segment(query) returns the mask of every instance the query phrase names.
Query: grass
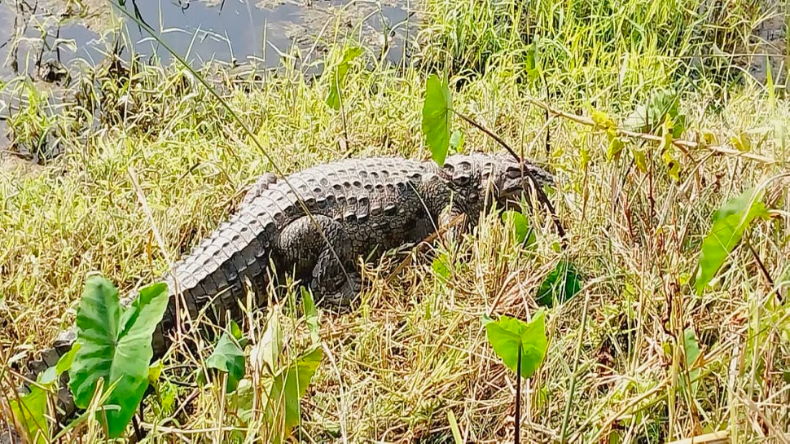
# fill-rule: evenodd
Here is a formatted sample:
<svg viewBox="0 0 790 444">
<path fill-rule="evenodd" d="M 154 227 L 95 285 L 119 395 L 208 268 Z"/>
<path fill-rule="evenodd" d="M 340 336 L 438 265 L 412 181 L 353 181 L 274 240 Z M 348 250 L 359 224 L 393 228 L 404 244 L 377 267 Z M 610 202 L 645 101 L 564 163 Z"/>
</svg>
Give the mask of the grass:
<svg viewBox="0 0 790 444">
<path fill-rule="evenodd" d="M 723 4 L 692 0 L 651 2 L 647 1 L 513 1 L 453 2 L 445 0 L 427 0 L 428 25 L 421 40 L 423 49 L 418 60 L 428 67 L 441 67 L 458 74 L 480 73 L 513 60 L 526 68 L 514 75 L 532 90 L 555 97 L 575 98 L 578 104 L 603 102 L 615 105 L 627 105 L 644 100 L 658 88 L 669 87 L 700 92 L 705 95 L 717 95 L 731 83 L 744 78 L 743 66 L 766 53 L 781 56 L 759 32 L 760 26 L 782 18 L 782 6 L 777 2 Z"/>
<path fill-rule="evenodd" d="M 250 126 L 281 169 L 290 172 L 343 156 L 394 155 L 430 159 L 419 128 L 424 83 L 430 66 L 447 66 L 453 73 L 454 105 L 507 140 L 517 151 L 550 167 L 559 181 L 552 200 L 569 236 L 568 249 L 560 250 L 550 217 L 539 212 L 530 216 L 538 236 L 534 250 L 519 247 L 493 214 L 451 254 L 451 282 L 441 280 L 423 255 L 390 281 L 387 274 L 399 262 L 393 257 L 366 269 L 371 289 L 362 295 L 362 306 L 348 314 L 321 313 L 321 337 L 326 355 L 302 404 L 305 410 L 296 437 L 305 442 L 451 442 L 447 412 L 452 409 L 465 440 L 479 442 L 513 441 L 514 375 L 501 364 L 486 341 L 481 315 L 491 313 L 529 318 L 536 308 L 533 298 L 543 278 L 563 259 L 571 259 L 585 278 L 581 294 L 546 314 L 550 346 L 543 366 L 525 386 L 522 424 L 523 442 L 665 442 L 726 429 L 733 442 L 787 442 L 790 431 L 790 310 L 777 302 L 772 287 L 787 296 L 790 268 L 788 187 L 776 187 L 773 219 L 756 224 L 747 237 L 755 252 L 738 247 L 709 290 L 697 297 L 691 284 L 700 244 L 715 210 L 730 197 L 786 171 L 787 166 L 750 160 L 740 155 L 714 155 L 704 147 L 673 153 L 680 165 L 679 181 L 671 178 L 657 143 L 628 140 L 620 159 L 607 160 L 607 135 L 564 118 L 547 118 L 529 99 L 539 97 L 558 110 L 589 115 L 592 108 L 610 113 L 619 124 L 660 87 L 680 91 L 680 112 L 687 116 L 685 139 L 696 140 L 709 133 L 721 144 L 748 137 L 752 153 L 773 159 L 788 159 L 786 128 L 790 120 L 790 105 L 784 98 L 785 73 L 774 71 L 772 88 L 754 80 L 726 57 L 695 67 L 692 57 L 715 42 L 722 51 L 752 51 L 752 25 L 778 9 L 754 10 L 747 1 L 698 15 L 699 2 L 453 2 L 429 0 L 425 15 L 437 18 L 424 30 L 422 62 L 403 70 L 353 61 L 343 89 L 344 119 L 325 104 L 330 78 L 308 82 L 298 71 L 287 67 L 261 84 L 232 86 L 221 75 L 212 77 L 233 110 Z M 271 166 L 220 105 L 179 66 L 132 66 L 130 71 L 115 67 L 97 71 L 57 116 L 46 112 L 46 92 L 17 81 L 3 86 L 7 92 L 27 88 L 30 105 L 9 121 L 22 143 L 41 140 L 43 130 L 53 131 L 63 153 L 33 176 L 0 169 L 0 337 L 5 363 L 14 355 L 48 346 L 59 330 L 69 325 L 87 272 L 101 271 L 125 294 L 164 273 L 171 258 L 185 253 L 233 210 L 245 187 Z M 179 343 L 165 362 L 162 405 L 150 400 L 141 423 L 151 441 L 230 439 L 237 423 L 231 403 L 216 386 L 196 387 L 201 361 Z M 307 332 L 287 311 L 282 315 L 290 354 L 305 344 Z M 498 151 L 494 141 L 460 122 L 467 150 Z M 133 170 L 166 246 L 159 250 L 128 171 Z M 683 332 L 692 329 L 704 356 L 693 366 L 685 365 Z M 261 339 L 262 315 L 251 315 L 244 327 L 256 343 Z M 265 423 L 254 423 L 235 434 L 253 440 L 268 433 Z M 538 63 L 527 56 L 535 29 L 541 30 Z M 634 166 L 631 147 L 645 151 L 647 172 Z M 13 372 L 4 372 L 2 383 L 6 395 L 20 382 Z M 685 372 L 699 370 L 696 391 L 689 391 Z M 77 432 L 89 441 L 100 433 L 94 424 Z M 336 43 L 328 60 L 339 61 L 344 49 Z M 774 281 L 773 287 L 760 272 L 757 257 Z"/>
</svg>

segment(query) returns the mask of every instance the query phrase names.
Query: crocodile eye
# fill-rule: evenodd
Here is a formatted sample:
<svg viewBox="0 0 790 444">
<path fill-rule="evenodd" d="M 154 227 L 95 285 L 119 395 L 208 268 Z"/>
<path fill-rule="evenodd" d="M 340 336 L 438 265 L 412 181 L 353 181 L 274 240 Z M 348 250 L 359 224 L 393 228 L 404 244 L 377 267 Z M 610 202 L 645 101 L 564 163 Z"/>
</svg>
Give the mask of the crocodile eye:
<svg viewBox="0 0 790 444">
<path fill-rule="evenodd" d="M 470 182 L 470 176 L 466 174 L 456 174 L 453 178 L 453 182 L 458 186 L 462 187 L 468 185 Z"/>
<path fill-rule="evenodd" d="M 508 169 L 505 174 L 509 178 L 514 179 L 519 178 L 522 176 L 522 172 L 519 168 L 515 168 L 513 169 Z"/>
</svg>

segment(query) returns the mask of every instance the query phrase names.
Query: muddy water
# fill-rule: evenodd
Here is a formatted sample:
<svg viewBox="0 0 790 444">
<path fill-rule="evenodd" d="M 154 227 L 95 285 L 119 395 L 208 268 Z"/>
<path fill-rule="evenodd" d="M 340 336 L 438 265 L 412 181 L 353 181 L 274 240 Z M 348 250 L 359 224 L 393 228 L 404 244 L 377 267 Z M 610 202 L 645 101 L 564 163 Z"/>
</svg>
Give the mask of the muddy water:
<svg viewBox="0 0 790 444">
<path fill-rule="evenodd" d="M 194 64 L 201 64 L 208 60 L 245 62 L 252 60 L 267 67 L 279 66 L 281 53 L 287 53 L 294 44 L 304 53 L 310 52 L 318 36 L 331 40 L 336 23 L 345 32 L 351 31 L 367 45 L 381 51 L 385 40 L 392 43 L 387 47 L 386 59 L 397 63 L 401 59 L 409 6 L 406 0 L 374 1 L 322 0 L 217 0 L 201 1 L 179 0 L 139 1 L 125 0 L 123 8 L 132 15 L 139 13 L 141 19 L 151 26 L 174 51 Z M 103 33 L 112 28 L 112 22 L 122 18 L 127 24 L 124 29 L 136 52 L 145 58 L 155 54 L 166 63 L 171 59 L 170 53 L 106 0 L 83 0 L 84 8 L 80 10 L 66 6 L 65 1 L 27 0 L 0 0 L 0 79 L 23 73 L 34 74 L 36 59 L 54 59 L 67 66 L 80 59 L 94 65 L 104 58 L 102 51 L 110 50 L 110 38 L 100 41 Z M 393 27 L 398 28 L 387 40 L 383 36 Z M 15 35 L 20 36 L 18 50 L 14 47 Z M 326 48 L 325 43 L 315 47 L 319 51 Z M 46 46 L 41 53 L 42 41 Z"/>
<path fill-rule="evenodd" d="M 292 54 L 295 46 L 304 62 L 319 60 L 335 37 L 337 28 L 340 39 L 348 35 L 394 64 L 403 59 L 406 39 L 417 32 L 413 0 L 197 0 L 122 0 L 125 6 L 118 6 L 118 0 L 82 0 L 79 7 L 76 2 L 64 0 L 0 0 L 0 83 L 25 74 L 46 89 L 68 81 L 62 73 L 79 71 L 80 65 L 98 65 L 113 49 L 117 36 L 114 25 L 122 21 L 123 42 L 146 61 L 155 56 L 166 64 L 172 61 L 171 53 L 119 10 L 123 8 L 149 25 L 169 47 L 196 68 L 209 61 L 255 65 L 259 68 L 280 67 L 283 54 Z M 0 91 L 0 149 L 8 145 L 2 117 L 13 111 L 8 90 Z M 128 61 L 129 53 L 127 49 L 120 56 Z"/>
</svg>

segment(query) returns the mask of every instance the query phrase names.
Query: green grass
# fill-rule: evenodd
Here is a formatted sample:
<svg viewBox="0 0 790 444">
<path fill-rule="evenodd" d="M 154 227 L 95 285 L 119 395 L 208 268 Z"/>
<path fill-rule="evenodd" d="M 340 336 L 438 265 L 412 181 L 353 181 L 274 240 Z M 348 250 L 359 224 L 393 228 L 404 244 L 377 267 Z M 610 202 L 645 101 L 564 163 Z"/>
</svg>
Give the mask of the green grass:
<svg viewBox="0 0 790 444">
<path fill-rule="evenodd" d="M 429 68 L 438 67 L 459 74 L 478 74 L 506 63 L 516 63 L 524 68 L 513 73 L 530 91 L 573 100 L 578 106 L 588 102 L 626 106 L 650 96 L 656 88 L 669 87 L 692 90 L 708 95 L 718 95 L 732 82 L 744 79 L 742 68 L 745 61 L 754 62 L 748 55 L 766 53 L 765 43 L 755 36 L 759 25 L 782 16 L 782 6 L 774 1 L 754 3 L 736 2 L 727 5 L 696 0 L 658 1 L 620 0 L 608 1 L 586 0 L 559 1 L 503 0 L 468 1 L 426 0 L 427 29 L 423 33 L 420 62 Z"/>
<path fill-rule="evenodd" d="M 749 248 L 738 247 L 708 291 L 697 297 L 690 281 L 713 211 L 729 198 L 787 170 L 787 166 L 754 161 L 739 155 L 713 155 L 706 147 L 674 152 L 680 164 L 679 182 L 670 178 L 657 143 L 629 140 L 619 160 L 607 161 L 607 135 L 561 117 L 550 120 L 529 99 L 539 97 L 556 109 L 590 116 L 590 107 L 609 112 L 619 124 L 661 86 L 681 92 L 680 111 L 687 116 L 685 140 L 707 133 L 726 146 L 733 137 L 750 137 L 751 153 L 774 159 L 788 159 L 785 129 L 790 121 L 790 104 L 783 97 L 785 74 L 774 72 L 774 90 L 743 76 L 734 61 L 722 59 L 697 69 L 688 58 L 714 41 L 724 50 L 750 51 L 745 37 L 760 15 L 744 2 L 732 2 L 725 11 L 694 16 L 698 2 L 449 2 L 429 0 L 426 11 L 436 17 L 426 31 L 423 60 L 445 61 L 443 50 L 450 54 L 455 107 L 506 139 L 517 151 L 550 167 L 559 183 L 551 198 L 569 236 L 568 249 L 560 253 L 551 219 L 541 212 L 530 217 L 538 235 L 534 250 L 520 248 L 493 214 L 450 255 L 452 279 L 445 285 L 423 255 L 389 282 L 394 257 L 367 269 L 371 286 L 358 309 L 343 315 L 322 312 L 320 322 L 326 355 L 303 402 L 303 422 L 295 436 L 305 442 L 450 442 L 447 411 L 452 409 L 464 438 L 476 442 L 512 441 L 515 381 L 487 343 L 480 316 L 490 312 L 530 318 L 537 308 L 533 299 L 543 279 L 561 259 L 570 258 L 586 278 L 580 296 L 547 312 L 548 355 L 542 367 L 524 387 L 522 442 L 557 442 L 565 429 L 567 442 L 665 442 L 726 429 L 734 442 L 782 442 L 778 434 L 789 432 L 790 310 L 778 303 Z M 64 153 L 31 176 L 0 168 L 0 341 L 5 364 L 16 354 L 45 347 L 71 322 L 87 272 L 100 271 L 117 285 L 122 295 L 153 280 L 168 268 L 165 253 L 159 249 L 128 172 L 133 169 L 170 257 L 182 255 L 228 215 L 257 175 L 273 168 L 225 110 L 184 69 L 171 67 L 139 67 L 121 75 L 96 70 L 101 88 L 89 88 L 57 117 L 45 114 L 43 90 L 28 89 L 31 104 L 10 122 L 24 144 L 54 124 Z M 423 89 L 430 67 L 362 69 L 362 59 L 353 61 L 342 92 L 345 121 L 324 102 L 330 89 L 328 77 L 309 83 L 292 68 L 253 86 L 232 88 L 220 77 L 214 77 L 230 106 L 254 132 L 281 169 L 290 172 L 343 156 L 395 155 L 430 159 L 420 128 Z M 196 388 L 201 360 L 179 343 L 165 362 L 164 407 L 149 399 L 142 423 L 151 441 L 228 439 L 236 422 L 230 401 L 215 387 Z M 784 296 L 790 289 L 790 210 L 786 185 L 772 188 L 774 218 L 756 224 L 749 234 L 751 245 Z M 689 394 L 684 382 L 683 333 L 689 326 L 697 335 L 703 356 L 697 393 Z M 306 329 L 285 312 L 283 322 L 289 353 L 297 353 L 307 341 Z M 465 134 L 465 150 L 499 151 L 496 143 L 468 125 L 456 123 Z M 542 32 L 539 62 L 531 82 L 525 54 L 536 26 Z M 263 318 L 259 313 L 244 324 L 254 343 L 260 340 Z M 643 149 L 649 169 L 644 173 L 632 165 L 631 147 Z M 240 432 L 252 440 L 267 434 L 266 424 L 255 423 Z M 5 372 L 1 383 L 7 397 L 20 381 L 15 373 Z M 102 432 L 92 423 L 76 432 L 90 442 Z M 336 44 L 328 57 L 339 62 L 344 49 Z M 89 117 L 93 105 L 100 106 L 99 122 Z M 26 88 L 14 81 L 5 90 Z M 211 348 L 202 342 L 203 360 Z"/>
</svg>

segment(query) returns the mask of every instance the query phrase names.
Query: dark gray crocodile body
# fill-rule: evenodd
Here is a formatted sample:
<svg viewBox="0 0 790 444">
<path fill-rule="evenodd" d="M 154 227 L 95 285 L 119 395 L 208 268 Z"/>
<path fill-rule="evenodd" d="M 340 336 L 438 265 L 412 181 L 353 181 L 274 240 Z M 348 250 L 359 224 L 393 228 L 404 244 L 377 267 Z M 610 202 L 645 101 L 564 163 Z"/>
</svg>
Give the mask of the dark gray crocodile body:
<svg viewBox="0 0 790 444">
<path fill-rule="evenodd" d="M 528 162 L 521 166 L 505 154 L 450 155 L 441 169 L 432 161 L 417 161 L 400 158 L 375 158 L 343 160 L 310 168 L 281 180 L 270 174 L 263 175 L 250 190 L 235 213 L 174 266 L 165 278 L 171 294 L 168 308 L 153 337 L 154 359 L 161 357 L 169 347 L 167 335 L 175 326 L 177 293 L 193 320 L 204 308 L 210 319 L 223 325 L 226 311 L 237 321 L 242 315 L 240 304 L 246 300 L 246 281 L 251 282 L 258 307 L 265 306 L 271 277 L 293 276 L 313 288 L 317 301 L 346 307 L 360 289 L 359 257 L 375 260 L 388 250 L 423 240 L 456 215 L 467 214 L 469 223 L 474 223 L 490 201 L 499 201 L 519 195 L 526 182 L 522 169 L 526 168 L 544 185 L 554 181 L 546 171 Z M 52 365 L 72 346 L 76 335 L 70 330 L 61 335 L 53 347 L 42 353 L 42 360 L 29 365 L 36 373 Z M 134 296 L 123 301 L 127 306 Z"/>
</svg>

